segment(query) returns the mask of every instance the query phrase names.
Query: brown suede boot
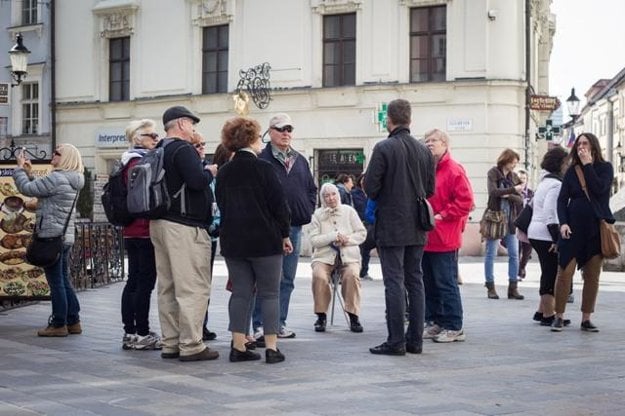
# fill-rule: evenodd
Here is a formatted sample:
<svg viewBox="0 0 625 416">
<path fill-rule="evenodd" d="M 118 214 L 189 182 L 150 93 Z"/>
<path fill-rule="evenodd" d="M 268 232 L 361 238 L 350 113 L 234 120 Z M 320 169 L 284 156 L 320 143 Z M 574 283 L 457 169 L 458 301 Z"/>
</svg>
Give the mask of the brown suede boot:
<svg viewBox="0 0 625 416">
<path fill-rule="evenodd" d="M 37 332 L 37 335 L 41 337 L 67 337 L 68 335 L 68 331 L 67 326 L 57 327 L 51 326 L 53 325 L 49 325 L 44 329 L 42 329 Z"/>
<path fill-rule="evenodd" d="M 67 325 L 67 330 L 69 334 L 81 334 L 82 332 L 81 324 L 79 320 L 78 322 L 74 323 L 76 324 Z"/>
<path fill-rule="evenodd" d="M 490 299 L 499 299 L 499 297 L 495 289 L 495 287 L 494 282 L 486 282 L 485 285 L 486 288 L 487 286 L 487 297 Z"/>
<path fill-rule="evenodd" d="M 509 282 L 508 291 L 508 299 L 524 300 L 524 296 L 519 293 L 517 289 L 517 282 L 515 281 L 513 282 Z"/>
</svg>

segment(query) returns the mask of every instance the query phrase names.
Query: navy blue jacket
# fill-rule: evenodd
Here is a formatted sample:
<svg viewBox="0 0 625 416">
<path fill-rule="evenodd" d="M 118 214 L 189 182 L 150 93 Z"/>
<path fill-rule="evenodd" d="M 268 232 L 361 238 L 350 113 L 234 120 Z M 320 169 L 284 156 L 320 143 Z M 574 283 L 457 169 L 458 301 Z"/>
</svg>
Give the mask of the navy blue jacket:
<svg viewBox="0 0 625 416">
<path fill-rule="evenodd" d="M 317 188 L 314 182 L 309 166 L 308 161 L 300 154 L 293 150 L 297 155 L 295 162 L 288 173 L 285 166 L 278 160 L 273 155 L 271 144 L 269 142 L 258 157 L 269 162 L 273 167 L 283 187 L 289 206 L 291 217 L 291 226 L 301 226 L 310 222 L 315 208 L 317 195 Z"/>
</svg>

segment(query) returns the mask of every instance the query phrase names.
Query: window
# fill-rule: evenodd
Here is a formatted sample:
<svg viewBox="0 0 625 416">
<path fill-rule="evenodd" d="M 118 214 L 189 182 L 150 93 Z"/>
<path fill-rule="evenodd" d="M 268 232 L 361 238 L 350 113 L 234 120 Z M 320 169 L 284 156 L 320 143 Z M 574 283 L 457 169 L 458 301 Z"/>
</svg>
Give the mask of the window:
<svg viewBox="0 0 625 416">
<path fill-rule="evenodd" d="M 355 85 L 356 43 L 356 13 L 323 16 L 323 87 L 329 87 L 351 85 Z"/>
<path fill-rule="evenodd" d="M 8 133 L 8 117 L 0 117 L 0 139 L 3 139 L 7 137 Z"/>
<path fill-rule="evenodd" d="M 22 0 L 22 20 L 21 24 L 26 25 L 37 24 L 37 6 L 38 0 Z"/>
<path fill-rule="evenodd" d="M 436 81 L 444 81 L 446 77 L 446 6 L 431 7 L 415 8 L 411 9 L 410 28 L 410 82 Z"/>
<path fill-rule="evenodd" d="M 228 25 L 205 27 L 203 30 L 203 38 L 202 57 L 203 61 L 202 68 L 202 93 L 205 94 L 227 92 L 228 74 L 229 34 L 229 29 Z"/>
<path fill-rule="evenodd" d="M 109 39 L 109 101 L 129 101 L 130 56 L 130 37 Z"/>
<path fill-rule="evenodd" d="M 39 92 L 38 83 L 22 83 L 22 126 L 22 134 L 27 135 L 33 135 L 38 133 L 39 111 Z"/>
</svg>

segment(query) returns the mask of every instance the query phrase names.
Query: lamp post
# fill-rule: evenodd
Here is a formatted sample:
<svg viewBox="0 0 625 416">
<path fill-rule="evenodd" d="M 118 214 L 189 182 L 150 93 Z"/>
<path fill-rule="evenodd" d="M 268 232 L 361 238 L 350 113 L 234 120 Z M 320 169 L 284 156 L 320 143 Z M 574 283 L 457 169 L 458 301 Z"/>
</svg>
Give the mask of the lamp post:
<svg viewBox="0 0 625 416">
<path fill-rule="evenodd" d="M 20 32 L 16 37 L 16 43 L 8 53 L 10 57 L 11 63 L 11 74 L 16 83 L 10 85 L 13 87 L 18 86 L 27 75 L 28 55 L 30 52 L 23 44 L 23 38 Z"/>
<path fill-rule="evenodd" d="M 571 88 L 571 95 L 567 99 L 566 101 L 569 115 L 571 116 L 573 124 L 574 124 L 576 119 L 579 115 L 579 112 L 580 100 L 575 94 L 575 88 Z"/>
</svg>

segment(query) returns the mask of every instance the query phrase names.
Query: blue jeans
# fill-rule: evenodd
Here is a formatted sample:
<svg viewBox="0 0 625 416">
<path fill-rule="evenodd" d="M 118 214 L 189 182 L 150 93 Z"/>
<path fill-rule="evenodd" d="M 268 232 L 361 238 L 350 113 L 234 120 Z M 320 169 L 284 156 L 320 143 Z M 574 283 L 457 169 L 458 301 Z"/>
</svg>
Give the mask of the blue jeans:
<svg viewBox="0 0 625 416">
<path fill-rule="evenodd" d="M 516 282 L 517 280 L 519 263 L 518 256 L 518 241 L 515 234 L 507 234 L 503 239 L 506 245 L 508 254 L 508 272 L 509 282 Z M 488 283 L 494 282 L 494 267 L 493 265 L 497 250 L 499 240 L 493 239 L 488 239 L 486 242 L 486 251 L 484 267 L 485 271 L 485 281 Z"/>
<path fill-rule="evenodd" d="M 426 311 L 425 320 L 436 324 L 444 329 L 456 331 L 462 329 L 463 323 L 463 313 L 461 297 L 457 282 L 458 268 L 457 250 L 449 252 L 425 252 L 422 259 L 423 277 L 425 292 L 425 297 Z"/>
<path fill-rule="evenodd" d="M 44 269 L 47 281 L 50 288 L 51 301 L 52 305 L 52 315 L 49 324 L 55 327 L 60 327 L 66 325 L 73 325 L 80 321 L 79 316 L 80 306 L 76 295 L 69 278 L 69 253 L 72 247 L 71 245 L 65 245 L 60 259 L 51 266 Z"/>
<path fill-rule="evenodd" d="M 406 343 L 418 346 L 422 345 L 422 338 L 424 327 L 424 298 L 423 275 L 421 264 L 424 246 L 395 246 L 393 247 L 379 247 L 379 251 L 385 290 L 385 298 L 388 336 L 386 341 L 388 345 L 394 348 L 404 347 Z M 404 323 L 406 307 L 408 311 L 409 322 L 408 327 L 404 332 Z"/>
<path fill-rule="evenodd" d="M 280 284 L 280 325 L 285 327 L 287 318 L 291 294 L 294 289 L 294 281 L 296 274 L 301 248 L 301 238 L 302 226 L 291 226 L 289 237 L 293 246 L 293 250 L 291 254 L 283 256 L 282 267 L 282 274 Z M 255 302 L 253 317 L 253 327 L 255 331 L 262 325 L 260 306 L 260 302 Z"/>
</svg>

